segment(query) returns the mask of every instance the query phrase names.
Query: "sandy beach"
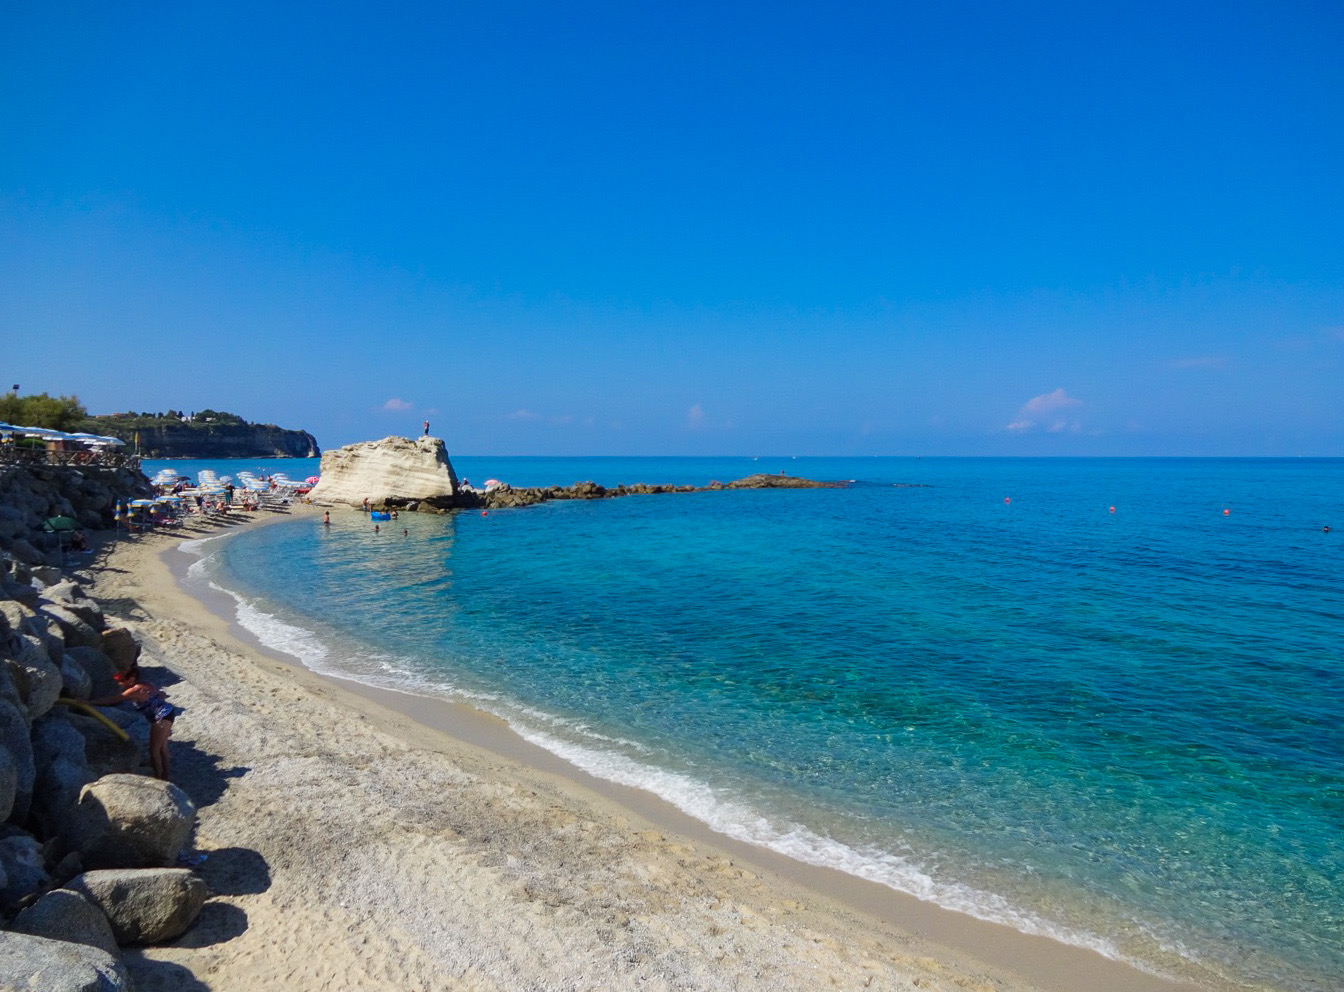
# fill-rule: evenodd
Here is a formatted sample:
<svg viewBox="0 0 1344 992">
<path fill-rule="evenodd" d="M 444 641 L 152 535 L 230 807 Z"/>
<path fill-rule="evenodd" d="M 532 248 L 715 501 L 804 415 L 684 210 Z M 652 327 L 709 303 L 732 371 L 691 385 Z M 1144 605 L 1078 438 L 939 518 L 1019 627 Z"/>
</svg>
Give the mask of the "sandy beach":
<svg viewBox="0 0 1344 992">
<path fill-rule="evenodd" d="M 814 869 L 719 836 L 648 795 L 595 781 L 522 741 L 493 719 L 460 706 L 363 689 L 316 675 L 261 648 L 229 621 L 225 605 L 188 596 L 177 578 L 190 559 L 175 547 L 205 530 L 105 543 L 86 575 L 112 622 L 129 626 L 143 643 L 145 671 L 185 709 L 172 742 L 173 777 L 201 809 L 193 847 L 212 895 L 196 925 L 173 945 L 128 952 L 127 963 L 141 992 L 214 989 L 238 990 L 767 989 L 875 989 L 1146 992 L 1184 988 L 1085 951 L 964 917 L 838 873 Z"/>
</svg>

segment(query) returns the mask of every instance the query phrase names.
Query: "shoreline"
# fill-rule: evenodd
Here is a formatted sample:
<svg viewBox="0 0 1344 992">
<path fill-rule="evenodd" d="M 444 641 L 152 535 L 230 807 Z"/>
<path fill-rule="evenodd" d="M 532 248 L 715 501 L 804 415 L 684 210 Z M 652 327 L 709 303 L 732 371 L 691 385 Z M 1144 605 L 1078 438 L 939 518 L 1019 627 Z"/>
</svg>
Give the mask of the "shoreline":
<svg viewBox="0 0 1344 992">
<path fill-rule="evenodd" d="M 478 777 L 472 784 L 476 793 L 502 787 L 513 794 L 546 795 L 569 825 L 575 818 L 606 838 L 609 856 L 645 877 L 635 888 L 572 850 L 562 850 L 560 864 L 541 864 L 543 875 L 579 873 L 618 903 L 644 893 L 663 908 L 644 924 L 659 933 L 663 953 L 698 958 L 733 945 L 739 971 L 723 986 L 724 957 L 703 974 L 682 974 L 696 987 L 817 987 L 820 966 L 830 978 L 852 978 L 856 988 L 962 987 L 1059 992 L 1084 987 L 1102 992 L 1171 992 L 1202 987 L 1166 981 L 1091 951 L 973 919 L 832 869 L 816 868 L 716 833 L 651 794 L 596 779 L 519 737 L 500 720 L 461 704 L 387 691 L 313 673 L 288 656 L 267 649 L 237 624 L 231 597 L 198 599 L 181 584 L 191 557 L 177 548 L 188 537 L 162 535 L 115 547 L 92 593 L 121 592 L 128 612 L 146 615 L 132 626 L 162 651 L 195 647 L 192 663 L 165 658 L 165 666 L 195 691 L 210 696 L 206 683 L 247 664 L 268 688 L 259 698 L 283 696 L 307 725 L 338 736 L 352 727 L 350 745 L 324 757 L 368 763 L 367 751 L 391 748 L 441 777 L 489 768 L 489 788 Z M 146 949 L 141 963 L 150 975 L 164 961 L 213 973 L 221 967 L 212 944 L 192 955 L 179 948 Z M 385 863 L 397 878 L 422 873 L 414 849 L 422 831 L 391 831 Z M 576 987 L 634 984 L 635 971 L 607 962 L 577 961 Z M 235 789 L 225 782 L 216 804 L 202 803 L 202 840 L 239 831 L 236 812 L 220 808 Z M 189 709 L 176 735 L 214 753 L 226 740 L 198 733 L 198 720 L 219 709 L 216 701 Z M 500 942 L 514 982 L 518 954 L 534 953 L 530 942 L 516 947 L 488 925 L 477 939 Z M 628 912 L 627 923 L 613 931 L 606 913 L 578 914 L 579 930 L 631 936 Z M 535 820 L 514 847 L 556 847 L 553 825 L 538 838 Z M 331 812 L 336 822 L 357 833 L 366 810 L 358 803 Z M 508 868 L 513 854 L 488 842 L 477 867 Z M 317 889 L 314 867 L 299 859 L 289 866 L 293 884 Z M 495 813 L 489 835 L 511 834 L 520 826 Z M 435 915 L 443 908 L 427 903 L 400 907 L 400 914 Z M 811 935 L 802 947 L 784 938 L 801 931 Z M 223 944 L 250 942 L 250 926 Z M 321 926 L 304 943 L 324 946 Z M 429 985 L 433 987 L 490 988 L 490 984 Z M 452 825 L 457 806 L 439 812 Z M 448 980 L 440 964 L 432 981 Z M 286 517 L 248 521 L 263 526 Z M 457 838 L 473 833 L 451 826 Z M 755 953 L 741 953 L 755 940 Z"/>
</svg>

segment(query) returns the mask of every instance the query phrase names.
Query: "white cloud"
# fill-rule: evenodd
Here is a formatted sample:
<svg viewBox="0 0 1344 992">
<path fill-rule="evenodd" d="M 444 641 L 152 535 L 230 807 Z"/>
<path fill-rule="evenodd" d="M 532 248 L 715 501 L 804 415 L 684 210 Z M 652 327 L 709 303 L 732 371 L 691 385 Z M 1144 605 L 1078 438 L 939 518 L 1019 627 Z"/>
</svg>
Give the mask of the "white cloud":
<svg viewBox="0 0 1344 992">
<path fill-rule="evenodd" d="M 1031 398 L 1018 411 L 1015 419 L 1005 426 L 1005 430 L 1016 433 L 1024 433 L 1035 429 L 1047 420 L 1044 430 L 1051 433 L 1071 432 L 1079 433 L 1083 430 L 1081 421 L 1076 418 L 1072 419 L 1058 415 L 1060 411 L 1083 406 L 1082 401 L 1068 395 L 1062 387 L 1054 391 Z"/>
<path fill-rule="evenodd" d="M 1076 419 L 1072 420 L 1058 419 L 1053 422 L 1045 429 L 1051 433 L 1070 433 L 1077 434 L 1081 433 L 1083 429 L 1081 421 Z"/>
<path fill-rule="evenodd" d="M 1052 392 L 1034 397 L 1021 407 L 1024 412 L 1039 414 L 1082 405 L 1081 401 L 1068 396 L 1062 387 Z"/>
<path fill-rule="evenodd" d="M 526 409 L 520 409 L 506 416 L 506 419 L 518 422 L 534 422 L 542 419 L 540 415 Z"/>
<path fill-rule="evenodd" d="M 387 400 L 383 405 L 382 409 L 387 411 L 402 412 L 411 409 L 413 404 L 398 397 L 394 397 Z"/>
<path fill-rule="evenodd" d="M 705 414 L 700 403 L 696 403 L 687 411 L 687 427 L 691 430 L 700 430 L 704 429 Z"/>
</svg>

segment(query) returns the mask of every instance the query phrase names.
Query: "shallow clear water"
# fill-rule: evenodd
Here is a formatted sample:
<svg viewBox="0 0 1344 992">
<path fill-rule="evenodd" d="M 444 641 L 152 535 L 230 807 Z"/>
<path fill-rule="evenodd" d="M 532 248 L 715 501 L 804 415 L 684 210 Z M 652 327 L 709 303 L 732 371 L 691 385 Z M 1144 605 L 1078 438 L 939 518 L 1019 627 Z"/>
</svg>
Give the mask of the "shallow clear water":
<svg viewBox="0 0 1344 992">
<path fill-rule="evenodd" d="M 378 684 L 468 698 L 590 771 L 658 792 L 722 831 L 973 913 L 1166 970 L 1193 959 L 1236 981 L 1297 990 L 1337 988 L 1344 973 L 1344 547 L 1344 462 L 1336 460 L 453 459 L 459 475 L 519 484 L 724 481 L 759 470 L 858 481 L 846 489 L 724 492 L 630 498 L 441 517 L 407 514 L 379 535 L 354 511 L 240 532 L 205 562 L 214 582 L 242 593 L 244 622 L 318 669 Z"/>
</svg>

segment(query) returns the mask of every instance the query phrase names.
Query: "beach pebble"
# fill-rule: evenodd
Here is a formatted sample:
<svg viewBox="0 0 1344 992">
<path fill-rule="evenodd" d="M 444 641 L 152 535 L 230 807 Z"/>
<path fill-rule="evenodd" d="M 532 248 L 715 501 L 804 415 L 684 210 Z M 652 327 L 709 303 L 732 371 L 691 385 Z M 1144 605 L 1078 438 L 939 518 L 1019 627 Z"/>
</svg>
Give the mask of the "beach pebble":
<svg viewBox="0 0 1344 992">
<path fill-rule="evenodd" d="M 181 935 L 197 919 L 206 897 L 206 884 L 188 869 L 174 868 L 157 868 L 134 870 L 106 870 L 86 872 L 71 881 L 67 888 L 86 896 L 107 915 L 118 944 L 125 946 L 164 943 Z"/>
</svg>

